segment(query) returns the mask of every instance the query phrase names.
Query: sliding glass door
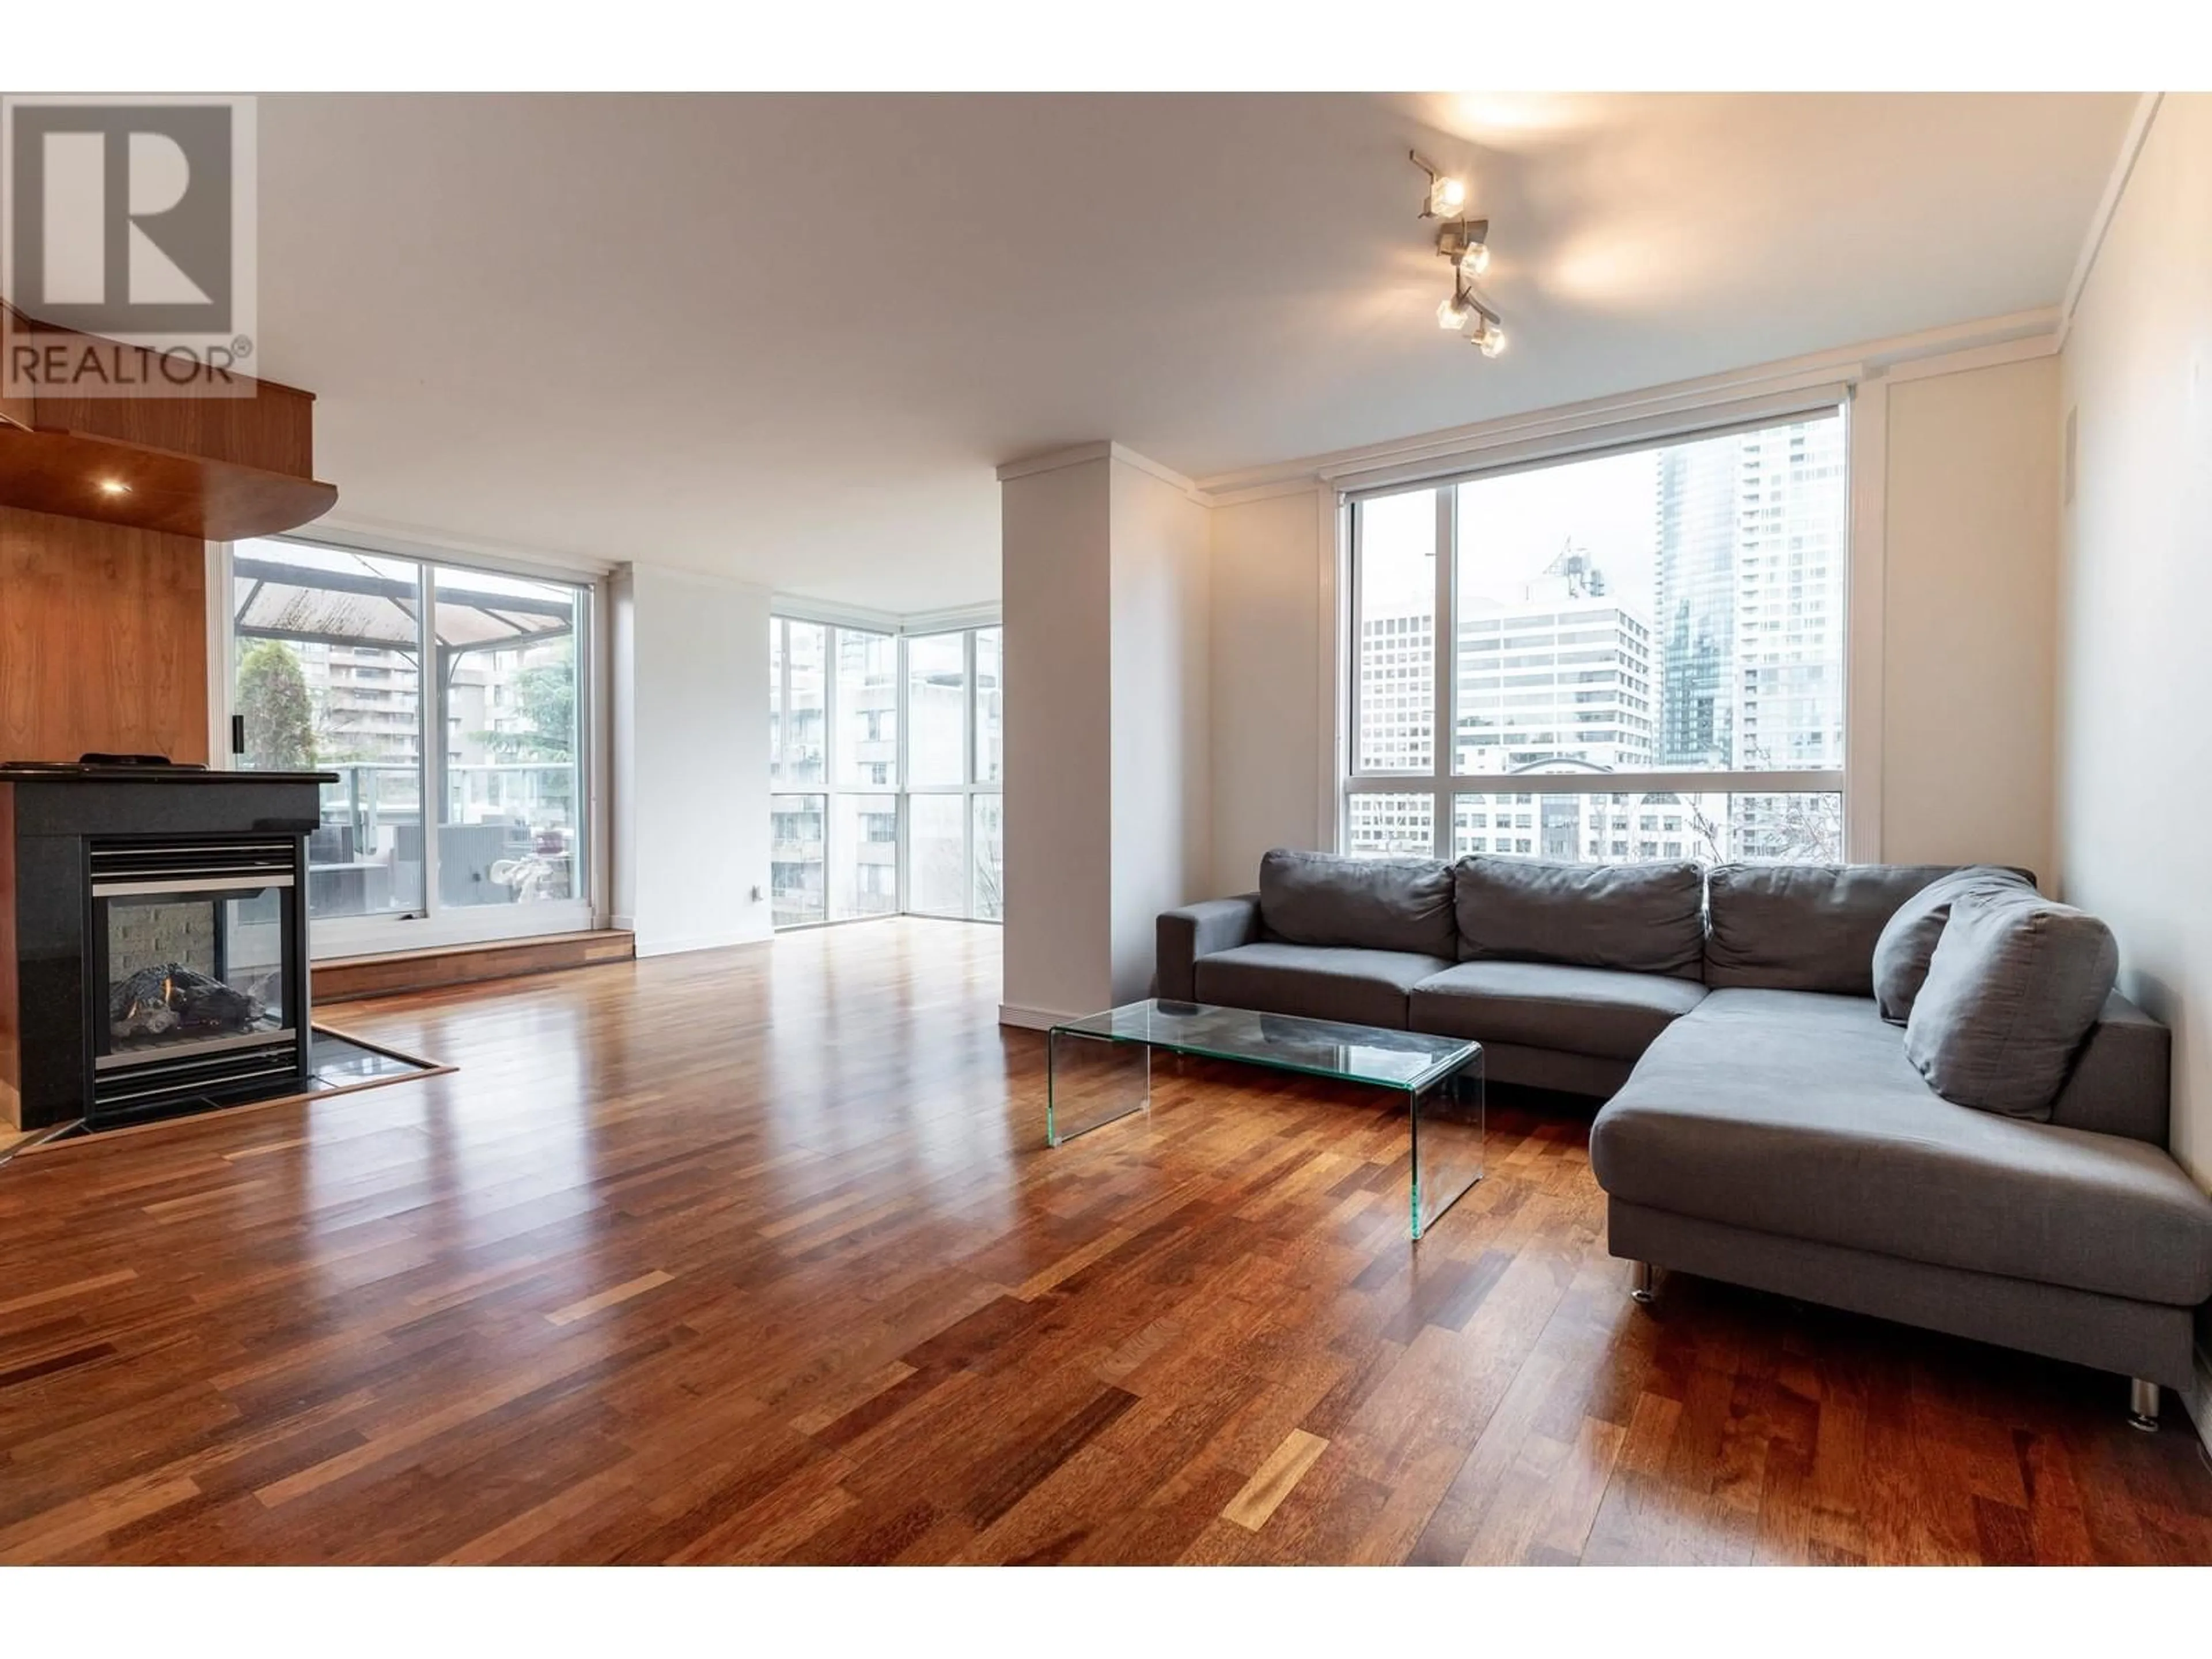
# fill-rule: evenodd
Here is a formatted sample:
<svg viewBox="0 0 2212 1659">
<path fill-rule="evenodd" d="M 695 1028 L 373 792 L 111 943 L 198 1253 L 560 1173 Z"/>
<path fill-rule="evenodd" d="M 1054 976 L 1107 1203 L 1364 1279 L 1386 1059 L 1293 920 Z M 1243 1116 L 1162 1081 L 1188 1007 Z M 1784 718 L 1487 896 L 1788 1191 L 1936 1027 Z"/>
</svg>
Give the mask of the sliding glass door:
<svg viewBox="0 0 2212 1659">
<path fill-rule="evenodd" d="M 244 746 L 233 757 L 240 769 L 335 771 L 338 781 L 323 786 L 321 826 L 310 841 L 309 908 L 312 921 L 420 914 L 424 904 L 422 626 L 425 573 L 413 562 L 288 542 L 255 541 L 238 544 L 233 555 L 234 716 Z"/>
<path fill-rule="evenodd" d="M 310 839 L 308 904 L 316 949 L 324 955 L 590 927 L 590 802 L 585 761 L 592 589 L 588 586 L 287 539 L 241 542 L 231 549 L 234 710 L 240 769 L 328 770 L 319 828 Z"/>
</svg>

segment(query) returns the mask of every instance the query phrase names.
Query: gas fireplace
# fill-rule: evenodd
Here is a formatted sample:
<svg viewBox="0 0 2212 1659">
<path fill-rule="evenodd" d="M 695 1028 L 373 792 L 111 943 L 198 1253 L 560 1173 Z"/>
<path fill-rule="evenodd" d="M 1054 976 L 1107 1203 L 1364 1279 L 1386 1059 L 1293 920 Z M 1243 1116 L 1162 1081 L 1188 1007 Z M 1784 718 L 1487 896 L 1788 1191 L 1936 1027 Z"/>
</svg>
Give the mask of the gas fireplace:
<svg viewBox="0 0 2212 1659">
<path fill-rule="evenodd" d="M 254 837 L 91 842 L 88 851 L 95 988 L 106 987 L 105 1018 L 94 1021 L 93 1103 L 98 1115 L 295 1077 L 304 1068 L 305 1023 L 296 1018 L 303 965 L 296 951 L 298 890 L 294 848 L 288 839 Z"/>
<path fill-rule="evenodd" d="M 33 1129 L 81 1120 L 91 1128 L 291 1092 L 304 1087 L 309 1074 L 308 957 L 305 896 L 307 836 L 318 824 L 320 774 L 221 773 L 168 765 L 0 764 L 0 1125 Z"/>
</svg>

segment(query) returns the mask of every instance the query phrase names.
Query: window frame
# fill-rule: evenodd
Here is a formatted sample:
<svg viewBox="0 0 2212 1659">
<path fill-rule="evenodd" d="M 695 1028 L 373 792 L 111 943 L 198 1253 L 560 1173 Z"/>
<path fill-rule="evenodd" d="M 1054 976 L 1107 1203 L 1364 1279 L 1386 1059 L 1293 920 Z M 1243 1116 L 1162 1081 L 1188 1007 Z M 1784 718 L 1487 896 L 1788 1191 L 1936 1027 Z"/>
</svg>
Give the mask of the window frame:
<svg viewBox="0 0 2212 1659">
<path fill-rule="evenodd" d="M 1004 795 L 1004 781 L 979 782 L 978 720 L 981 688 L 977 678 L 978 634 L 1001 627 L 991 623 L 957 628 L 921 629 L 901 635 L 900 678 L 902 702 L 900 770 L 905 795 L 957 796 L 961 799 L 962 879 L 964 908 L 960 914 L 914 908 L 910 877 L 912 812 L 901 811 L 901 914 L 999 925 L 1003 919 L 977 915 L 975 828 L 976 795 Z M 914 640 L 940 637 L 957 633 L 963 641 L 962 781 L 954 784 L 918 785 L 912 781 L 909 647 Z M 1003 690 L 1003 635 L 999 673 Z"/>
<path fill-rule="evenodd" d="M 1683 412 L 1655 423 L 1629 422 L 1607 437 L 1603 425 L 1533 442 L 1504 445 L 1487 459 L 1463 454 L 1379 477 L 1365 487 L 1334 489 L 1338 627 L 1333 641 L 1335 731 L 1327 817 L 1334 850 L 1349 849 L 1352 801 L 1363 793 L 1430 797 L 1431 855 L 1453 860 L 1457 795 L 1498 795 L 1504 780 L 1516 793 L 1583 795 L 1829 793 L 1840 797 L 1844 858 L 1855 862 L 1879 860 L 1879 629 L 1883 400 L 1878 386 L 1825 386 L 1758 406 Z M 1626 453 L 1655 450 L 1818 418 L 1839 420 L 1845 471 L 1842 633 L 1844 765 L 1833 768 L 1717 771 L 1651 769 L 1605 772 L 1457 773 L 1454 697 L 1457 678 L 1458 486 L 1462 483 Z M 1425 771 L 1360 771 L 1363 503 L 1433 489 L 1437 510 L 1431 765 Z"/>
<path fill-rule="evenodd" d="M 398 544 L 333 532 L 287 532 L 252 539 L 404 562 L 417 567 L 421 583 L 416 654 L 424 692 L 417 696 L 416 733 L 423 816 L 432 817 L 433 787 L 446 769 L 432 760 L 447 753 L 447 698 L 425 666 L 430 661 L 439 568 L 564 585 L 577 589 L 575 714 L 582 897 L 528 904 L 446 907 L 438 898 L 438 836 L 423 835 L 423 902 L 418 910 L 310 919 L 309 954 L 316 961 L 603 929 L 607 924 L 611 878 L 605 695 L 611 663 L 605 572 L 506 560 L 431 544 Z M 236 691 L 235 543 L 210 543 L 207 550 L 210 764 L 218 769 L 235 769 L 229 738 Z"/>
<path fill-rule="evenodd" d="M 822 797 L 823 827 L 823 914 L 817 919 L 771 924 L 777 934 L 869 922 L 899 915 L 1000 925 L 1004 918 L 976 915 L 975 796 L 1004 796 L 1005 781 L 979 781 L 977 635 L 985 631 L 1001 632 L 999 676 L 1004 690 L 1003 622 L 994 619 L 909 627 L 811 615 L 803 607 L 778 605 L 771 610 L 770 627 L 784 630 L 776 717 L 787 719 L 790 713 L 791 660 L 788 630 L 793 624 L 824 629 L 823 782 L 805 786 L 769 775 L 769 797 Z M 840 785 L 837 781 L 843 736 L 838 721 L 837 653 L 841 633 L 890 638 L 895 645 L 896 780 L 890 785 Z M 963 638 L 962 780 L 957 783 L 917 785 L 913 782 L 910 641 L 957 634 Z M 890 912 L 849 916 L 830 914 L 839 850 L 837 797 L 889 798 L 896 804 L 896 902 Z M 911 869 L 914 817 L 909 802 L 917 795 L 954 796 L 962 799 L 962 880 L 965 914 L 914 908 Z"/>
</svg>

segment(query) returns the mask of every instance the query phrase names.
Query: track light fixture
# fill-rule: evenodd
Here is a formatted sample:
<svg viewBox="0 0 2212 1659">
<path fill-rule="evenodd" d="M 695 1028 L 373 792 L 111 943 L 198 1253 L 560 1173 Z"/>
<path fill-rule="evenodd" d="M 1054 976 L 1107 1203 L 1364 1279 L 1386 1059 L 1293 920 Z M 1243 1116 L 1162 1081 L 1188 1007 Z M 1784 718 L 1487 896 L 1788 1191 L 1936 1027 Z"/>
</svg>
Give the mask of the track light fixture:
<svg viewBox="0 0 2212 1659">
<path fill-rule="evenodd" d="M 1436 252 L 1453 265 L 1453 294 L 1438 305 L 1436 314 L 1440 330 L 1465 333 L 1486 357 L 1497 357 L 1505 348 L 1506 335 L 1499 315 L 1474 295 L 1470 285 L 1486 272 L 1491 264 L 1488 221 L 1466 218 L 1467 189 L 1462 180 L 1447 175 L 1415 151 L 1409 151 L 1409 158 L 1429 176 L 1429 188 L 1419 217 L 1443 220 L 1436 233 Z"/>
<path fill-rule="evenodd" d="M 1465 207 L 1467 194 L 1465 183 L 1457 178 L 1445 174 L 1415 152 L 1409 151 L 1409 157 L 1429 175 L 1430 187 L 1420 217 L 1455 220 L 1460 217 Z"/>
</svg>

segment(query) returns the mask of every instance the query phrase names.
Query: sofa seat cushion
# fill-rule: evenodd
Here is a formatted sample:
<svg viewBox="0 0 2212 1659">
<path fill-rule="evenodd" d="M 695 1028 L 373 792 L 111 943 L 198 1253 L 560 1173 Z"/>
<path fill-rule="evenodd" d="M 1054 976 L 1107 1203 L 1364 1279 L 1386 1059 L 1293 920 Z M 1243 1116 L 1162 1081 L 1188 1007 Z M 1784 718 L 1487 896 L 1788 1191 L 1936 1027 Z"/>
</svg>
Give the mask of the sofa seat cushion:
<svg viewBox="0 0 2212 1659">
<path fill-rule="evenodd" d="M 1422 981 L 1413 989 L 1409 1014 L 1413 1029 L 1436 1034 L 1629 1060 L 1635 1060 L 1674 1020 L 1698 1006 L 1707 992 L 1698 981 L 1655 974 L 1538 963 L 1482 961 L 1464 963 Z"/>
<path fill-rule="evenodd" d="M 1589 1141 L 1593 1171 L 1612 1197 L 1679 1215 L 1910 1260 L 2177 1306 L 2192 1305 L 2212 1295 L 2212 1204 L 2164 1150 L 2130 1139 L 1998 1115 L 1943 1101 L 1919 1076 L 1870 999 L 1758 989 L 1717 990 L 1656 1039 L 1626 1085 L 1597 1115 Z"/>
<path fill-rule="evenodd" d="M 1401 1030 L 1407 1027 L 1407 997 L 1412 987 L 1451 965 L 1448 959 L 1419 953 L 1338 947 L 1321 947 L 1267 940 L 1210 954 L 1196 961 L 1194 975 L 1197 1000 L 1204 1003 Z"/>
</svg>

